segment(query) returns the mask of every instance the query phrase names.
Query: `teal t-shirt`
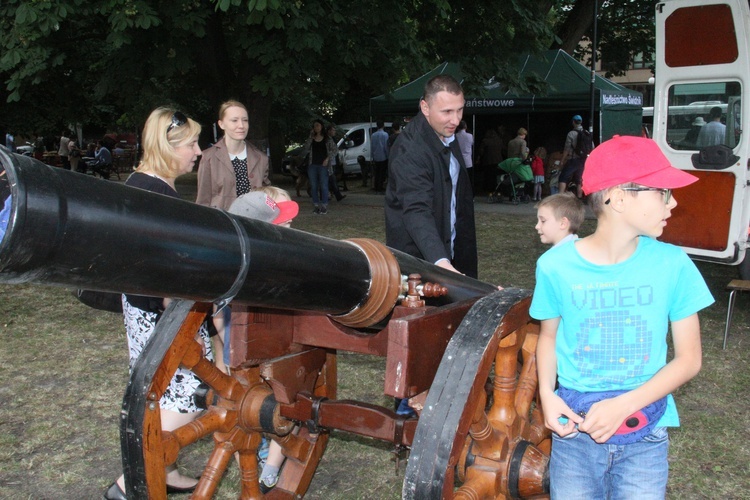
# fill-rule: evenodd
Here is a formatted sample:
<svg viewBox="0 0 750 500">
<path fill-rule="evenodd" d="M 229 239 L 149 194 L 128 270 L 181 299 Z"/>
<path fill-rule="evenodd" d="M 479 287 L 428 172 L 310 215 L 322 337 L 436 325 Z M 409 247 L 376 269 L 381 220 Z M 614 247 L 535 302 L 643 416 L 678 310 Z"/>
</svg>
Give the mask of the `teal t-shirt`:
<svg viewBox="0 0 750 500">
<path fill-rule="evenodd" d="M 666 338 L 670 322 L 683 319 L 712 304 L 714 300 L 696 266 L 680 248 L 642 236 L 633 255 L 625 261 L 614 265 L 600 266 L 584 260 L 577 251 L 575 242 L 569 242 L 549 250 L 537 260 L 536 285 L 529 315 L 540 320 L 562 317 L 556 338 L 558 382 L 561 386 L 583 392 L 593 392 L 634 389 L 646 382 L 666 364 L 667 354 Z M 664 426 L 680 426 L 673 398 L 670 394 L 666 412 L 658 424 Z"/>
</svg>

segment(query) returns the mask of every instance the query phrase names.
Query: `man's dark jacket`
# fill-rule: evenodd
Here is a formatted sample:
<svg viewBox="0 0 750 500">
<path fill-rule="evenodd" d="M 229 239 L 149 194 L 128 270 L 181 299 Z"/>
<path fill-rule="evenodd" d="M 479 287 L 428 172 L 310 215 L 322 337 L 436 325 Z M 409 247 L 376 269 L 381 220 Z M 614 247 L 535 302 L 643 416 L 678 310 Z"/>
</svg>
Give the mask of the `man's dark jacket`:
<svg viewBox="0 0 750 500">
<path fill-rule="evenodd" d="M 443 258 L 449 259 L 457 270 L 471 277 L 477 277 L 477 254 L 473 200 L 470 182 L 457 139 L 447 148 L 420 112 L 401 133 L 390 152 L 387 190 L 385 200 L 386 242 L 388 246 L 433 263 Z M 452 187 L 449 164 L 451 151 L 459 163 L 460 169 L 456 192 L 456 231 L 453 259 L 450 252 L 451 244 L 450 210 Z"/>
</svg>

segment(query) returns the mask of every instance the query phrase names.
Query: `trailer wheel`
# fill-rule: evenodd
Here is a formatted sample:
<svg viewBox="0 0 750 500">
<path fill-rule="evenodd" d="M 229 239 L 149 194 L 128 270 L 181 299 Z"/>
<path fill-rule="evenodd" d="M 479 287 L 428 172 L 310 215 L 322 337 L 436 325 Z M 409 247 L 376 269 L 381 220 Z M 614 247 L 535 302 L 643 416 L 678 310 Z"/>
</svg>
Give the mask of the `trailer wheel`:
<svg viewBox="0 0 750 500">
<path fill-rule="evenodd" d="M 415 435 L 403 485 L 402 497 L 410 499 L 443 498 L 522 498 L 539 497 L 548 491 L 547 467 L 551 442 L 550 433 L 545 427 L 538 392 L 535 355 L 538 327 L 528 316 L 530 298 L 528 290 L 506 289 L 480 299 L 467 314 L 448 345 L 426 400 Z"/>
</svg>

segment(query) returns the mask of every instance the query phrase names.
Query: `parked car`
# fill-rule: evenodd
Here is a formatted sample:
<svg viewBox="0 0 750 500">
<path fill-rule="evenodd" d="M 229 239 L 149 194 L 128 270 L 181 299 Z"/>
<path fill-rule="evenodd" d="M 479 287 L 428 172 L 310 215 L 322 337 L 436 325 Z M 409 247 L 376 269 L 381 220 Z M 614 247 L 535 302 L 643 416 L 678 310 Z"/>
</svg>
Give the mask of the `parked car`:
<svg viewBox="0 0 750 500">
<path fill-rule="evenodd" d="M 337 125 L 338 135 L 344 134 L 337 144 L 339 151 L 339 164 L 344 166 L 344 175 L 350 176 L 361 175 L 360 165 L 357 160 L 358 156 L 364 156 L 366 162 L 372 162 L 371 136 L 378 128 L 375 122 L 360 122 Z M 299 147 L 288 151 L 282 160 L 282 174 L 292 176 L 292 163 L 297 160 L 303 148 Z M 392 122 L 385 122 L 385 131 L 390 135 Z"/>
<path fill-rule="evenodd" d="M 360 155 L 365 157 L 366 162 L 372 162 L 371 134 L 377 130 L 377 123 L 371 122 L 356 123 L 343 124 L 337 126 L 344 134 L 338 143 L 340 160 L 344 167 L 344 171 L 345 175 L 361 175 L 361 170 L 357 158 Z M 385 131 L 390 135 L 392 122 L 385 122 Z"/>
</svg>

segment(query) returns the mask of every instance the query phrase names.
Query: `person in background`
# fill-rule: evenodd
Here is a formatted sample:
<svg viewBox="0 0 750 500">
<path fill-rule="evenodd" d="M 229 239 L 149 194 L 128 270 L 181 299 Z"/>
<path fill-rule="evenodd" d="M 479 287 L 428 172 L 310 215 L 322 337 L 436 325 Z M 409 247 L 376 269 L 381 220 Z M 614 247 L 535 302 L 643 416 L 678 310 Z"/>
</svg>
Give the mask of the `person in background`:
<svg viewBox="0 0 750 500">
<path fill-rule="evenodd" d="M 496 184 L 497 170 L 499 163 L 503 161 L 503 144 L 501 139 L 496 130 L 490 128 L 485 134 L 479 148 L 478 162 L 480 170 L 477 175 L 479 187 L 483 190 L 493 190 Z M 474 192 L 477 192 L 476 185 Z"/>
<path fill-rule="evenodd" d="M 329 171 L 329 189 L 334 195 L 337 201 L 341 201 L 347 196 L 341 193 L 339 189 L 337 180 L 338 154 L 338 149 L 335 138 L 336 132 L 336 128 L 334 124 L 329 124 L 326 129 L 326 133 L 327 135 L 333 143 L 332 155 L 331 155 L 328 169 Z"/>
<path fill-rule="evenodd" d="M 125 185 L 176 198 L 180 197 L 175 188 L 175 179 L 191 171 L 201 151 L 198 145 L 198 137 L 201 129 L 200 125 L 180 112 L 169 108 L 157 108 L 148 116 L 143 131 L 143 158 L 135 172 L 126 181 Z M 147 297 L 124 293 L 122 297 L 123 314 L 128 343 L 131 370 L 148 341 L 170 300 L 166 298 Z M 172 431 L 193 421 L 201 412 L 193 400 L 193 394 L 202 381 L 190 371 L 184 368 L 178 368 L 159 402 L 162 431 Z M 166 493 L 191 493 L 198 480 L 182 475 L 174 464 L 166 469 Z M 126 500 L 124 477 L 120 476 L 105 492 L 104 500 Z M 196 340 L 202 343 L 206 358 L 213 361 L 213 354 L 206 324 L 200 327 Z"/>
<path fill-rule="evenodd" d="M 526 137 L 528 134 L 526 128 L 519 128 L 517 132 L 517 136 L 508 143 L 508 158 L 517 158 L 526 159 L 528 150 L 526 139 Z"/>
<path fill-rule="evenodd" d="M 248 141 L 249 121 L 247 108 L 240 101 L 230 100 L 220 105 L 218 124 L 224 133 L 223 137 L 212 146 L 203 151 L 198 170 L 196 204 L 227 210 L 237 197 L 266 185 L 270 185 L 268 156 Z"/>
<path fill-rule="evenodd" d="M 672 166 L 653 140 L 630 136 L 616 136 L 593 149 L 583 173 L 583 187 L 598 223 L 592 235 L 550 249 L 537 260 L 536 283 L 529 314 L 541 323 L 536 351 L 539 391 L 546 426 L 552 431 L 549 475 L 552 499 L 587 498 L 665 499 L 668 476 L 668 427 L 680 426 L 672 393 L 691 379 L 700 371 L 702 356 L 699 311 L 715 302 L 698 269 L 681 248 L 657 241 L 677 203 L 671 191 L 695 182 L 698 178 Z M 668 355 L 668 331 L 673 345 L 673 353 Z"/>
<path fill-rule="evenodd" d="M 699 134 L 705 124 L 705 120 L 701 116 L 697 116 L 693 121 L 690 128 L 686 134 L 683 142 L 685 146 L 689 148 L 693 148 L 696 146 Z"/>
<path fill-rule="evenodd" d="M 541 243 L 556 246 L 570 240 L 578 239 L 577 233 L 585 220 L 585 209 L 582 201 L 571 193 L 551 195 L 540 201 L 535 207 L 537 211 L 537 222 L 535 229 L 540 237 Z"/>
<path fill-rule="evenodd" d="M 82 168 L 85 170 L 85 167 L 81 167 L 80 168 L 82 152 L 78 145 L 76 141 L 71 139 L 68 144 L 69 159 L 71 170 L 78 172 L 82 172 Z"/>
<path fill-rule="evenodd" d="M 393 122 L 391 129 L 391 133 L 388 138 L 388 143 L 387 141 L 389 152 L 396 140 L 399 136 L 401 132 L 401 124 L 397 122 Z"/>
<path fill-rule="evenodd" d="M 582 123 L 582 117 L 579 115 L 574 115 L 571 120 L 572 128 L 567 135 L 565 141 L 562 161 L 561 159 L 562 168 L 559 179 L 559 193 L 565 193 L 569 183 L 575 182 L 577 186 L 577 197 L 582 198 L 582 184 L 581 180 L 584 169 L 586 158 L 582 157 L 575 151 L 579 133 L 583 130 Z"/>
<path fill-rule="evenodd" d="M 16 149 L 14 133 L 12 131 L 8 131 L 6 134 L 5 139 L 5 145 L 10 151 L 11 152 L 16 152 Z"/>
<path fill-rule="evenodd" d="M 547 154 L 545 147 L 537 147 L 534 152 L 531 159 L 531 167 L 534 178 L 534 185 L 533 200 L 538 201 L 542 199 L 542 190 L 545 179 L 545 171 L 544 164 Z"/>
<path fill-rule="evenodd" d="M 722 109 L 718 106 L 714 106 L 709 113 L 709 122 L 704 125 L 699 132 L 696 144 L 697 148 L 720 144 L 724 144 L 726 131 L 726 125 L 721 122 L 722 114 Z"/>
<path fill-rule="evenodd" d="M 470 183 L 473 192 L 474 180 L 473 157 L 474 140 L 474 136 L 468 131 L 466 122 L 462 120 L 456 132 L 456 138 L 458 141 L 467 171 L 469 175 Z"/>
<path fill-rule="evenodd" d="M 36 138 L 34 144 L 34 158 L 38 160 L 42 161 L 44 157 L 44 153 L 46 152 L 44 137 L 40 135 L 35 134 Z"/>
<path fill-rule="evenodd" d="M 94 157 L 94 161 L 88 165 L 92 170 L 94 174 L 99 174 L 104 179 L 109 179 L 112 165 L 112 156 L 109 150 L 105 145 L 103 141 L 97 141 Z"/>
<path fill-rule="evenodd" d="M 419 112 L 395 143 L 390 157 L 388 183 L 385 201 L 386 245 L 450 270 L 477 278 L 477 254 L 473 197 L 468 175 L 455 133 L 461 120 L 465 102 L 462 88 L 454 78 L 448 75 L 439 75 L 427 81 Z"/>
<path fill-rule="evenodd" d="M 61 136 L 59 144 L 58 154 L 62 163 L 63 168 L 67 170 L 71 170 L 71 166 L 69 160 L 69 152 L 68 145 L 70 141 L 70 138 L 68 138 L 68 133 L 65 129 L 61 132 Z"/>
<path fill-rule="evenodd" d="M 334 153 L 336 147 L 332 140 L 324 130 L 324 124 L 322 120 L 316 119 L 313 124 L 310 134 L 300 153 L 301 158 L 309 155 L 307 171 L 310 182 L 312 199 L 315 207 L 313 213 L 315 214 L 324 215 L 328 213 L 327 207 L 329 199 L 329 179 L 328 166 Z"/>
<path fill-rule="evenodd" d="M 388 141 L 389 137 L 387 133 L 384 129 L 384 122 L 381 120 L 377 122 L 377 130 L 371 135 L 372 153 L 372 157 L 374 164 L 374 171 L 373 190 L 377 193 L 385 193 L 385 184 L 388 168 L 388 158 L 389 154 Z"/>
</svg>

